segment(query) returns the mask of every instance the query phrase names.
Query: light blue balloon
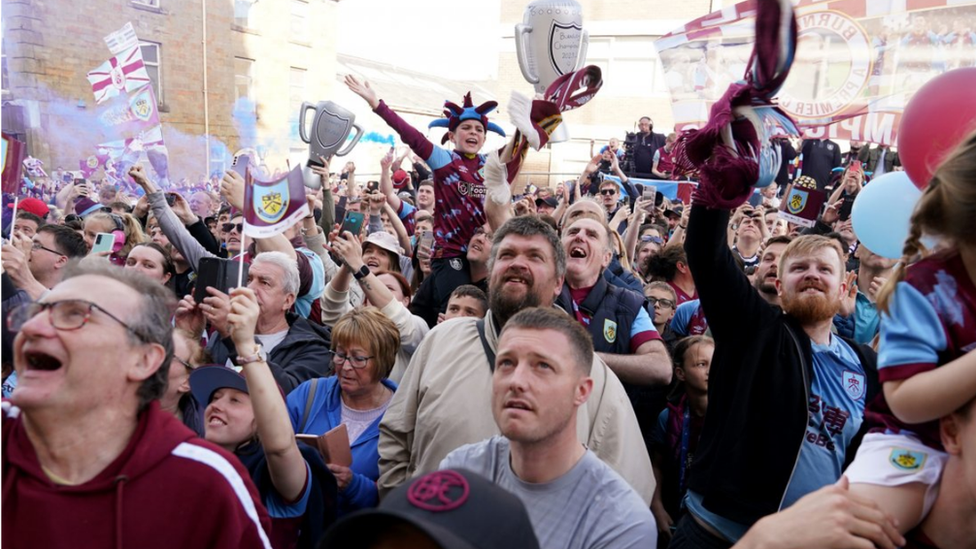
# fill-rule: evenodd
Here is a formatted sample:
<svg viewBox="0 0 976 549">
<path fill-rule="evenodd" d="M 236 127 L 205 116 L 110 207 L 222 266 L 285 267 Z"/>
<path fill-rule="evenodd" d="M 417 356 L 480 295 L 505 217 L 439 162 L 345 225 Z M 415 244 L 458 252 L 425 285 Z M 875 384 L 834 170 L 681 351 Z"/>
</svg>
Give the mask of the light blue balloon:
<svg viewBox="0 0 976 549">
<path fill-rule="evenodd" d="M 887 173 L 873 180 L 863 188 L 856 198 L 852 207 L 851 216 L 853 229 L 859 241 L 876 254 L 889 259 L 901 259 L 904 243 L 910 233 L 910 218 L 922 192 L 913 184 L 906 173 L 901 171 Z"/>
</svg>

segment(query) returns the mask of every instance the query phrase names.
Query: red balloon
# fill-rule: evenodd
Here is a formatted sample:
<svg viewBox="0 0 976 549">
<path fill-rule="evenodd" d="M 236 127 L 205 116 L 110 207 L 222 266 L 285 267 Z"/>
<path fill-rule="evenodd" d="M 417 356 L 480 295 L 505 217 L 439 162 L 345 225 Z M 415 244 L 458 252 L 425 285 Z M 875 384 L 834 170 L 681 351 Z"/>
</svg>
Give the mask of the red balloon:
<svg viewBox="0 0 976 549">
<path fill-rule="evenodd" d="M 902 165 L 912 181 L 920 189 L 927 187 L 934 172 L 948 154 L 968 135 L 976 128 L 976 67 L 954 69 L 929 81 L 916 92 L 905 108 L 898 131 L 898 151 Z"/>
</svg>

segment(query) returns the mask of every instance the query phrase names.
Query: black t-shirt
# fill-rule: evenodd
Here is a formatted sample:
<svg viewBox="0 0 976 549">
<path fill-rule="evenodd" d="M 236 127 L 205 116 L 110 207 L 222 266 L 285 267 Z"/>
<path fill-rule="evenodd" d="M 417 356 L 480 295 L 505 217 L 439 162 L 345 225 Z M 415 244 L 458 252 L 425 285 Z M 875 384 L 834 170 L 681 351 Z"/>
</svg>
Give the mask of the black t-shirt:
<svg viewBox="0 0 976 549">
<path fill-rule="evenodd" d="M 650 134 L 637 133 L 637 141 L 634 148 L 635 176 L 645 178 L 652 177 L 652 169 L 654 153 L 660 148 L 663 147 L 666 139 L 664 135 L 651 132 Z"/>
<path fill-rule="evenodd" d="M 802 147 L 802 175 L 810 176 L 816 180 L 818 190 L 823 190 L 831 180 L 833 168 L 840 167 L 842 158 L 839 146 L 831 140 L 806 140 Z"/>
<path fill-rule="evenodd" d="M 790 181 L 789 166 L 791 162 L 795 159 L 797 155 L 796 151 L 789 140 L 781 139 L 776 141 L 781 148 L 782 161 L 776 179 L 777 184 L 780 186 L 781 192 Z"/>
</svg>

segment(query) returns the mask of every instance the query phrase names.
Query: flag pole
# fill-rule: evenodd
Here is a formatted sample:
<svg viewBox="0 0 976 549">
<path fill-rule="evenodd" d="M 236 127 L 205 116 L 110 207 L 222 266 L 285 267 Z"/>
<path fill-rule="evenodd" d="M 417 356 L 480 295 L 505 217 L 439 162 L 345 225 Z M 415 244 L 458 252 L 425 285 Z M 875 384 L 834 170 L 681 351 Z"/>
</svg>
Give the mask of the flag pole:
<svg viewBox="0 0 976 549">
<path fill-rule="evenodd" d="M 15 227 L 18 210 L 19 196 L 15 195 L 13 205 L 13 209 L 10 228 L 8 235 L 12 241 Z"/>
<path fill-rule="evenodd" d="M 242 220 L 241 249 L 239 256 L 240 265 L 239 263 L 237 286 L 238 288 L 242 287 L 243 280 L 244 260 L 244 256 L 246 252 L 246 242 L 247 226 L 246 215 Z"/>
</svg>

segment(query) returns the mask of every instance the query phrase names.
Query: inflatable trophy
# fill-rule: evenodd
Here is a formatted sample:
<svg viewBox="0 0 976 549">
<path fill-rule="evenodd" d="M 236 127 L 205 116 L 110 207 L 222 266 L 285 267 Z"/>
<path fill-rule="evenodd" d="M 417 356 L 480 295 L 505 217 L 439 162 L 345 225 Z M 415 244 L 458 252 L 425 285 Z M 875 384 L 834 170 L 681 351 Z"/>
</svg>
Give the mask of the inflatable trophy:
<svg viewBox="0 0 976 549">
<path fill-rule="evenodd" d="M 588 33 L 582 28 L 582 9 L 579 3 L 574 0 L 535 0 L 528 5 L 524 13 L 523 23 L 515 25 L 515 42 L 518 61 L 524 78 L 535 87 L 536 93 L 544 93 L 548 86 L 558 77 L 581 68 L 585 62 L 588 43 Z"/>
<path fill-rule="evenodd" d="M 323 166 L 318 157 L 345 156 L 354 148 L 363 134 L 362 128 L 354 122 L 355 118 L 354 114 L 331 101 L 323 101 L 315 105 L 304 101 L 301 107 L 299 123 L 300 138 L 309 145 L 309 158 L 302 169 L 305 187 L 317 190 L 321 185 L 321 179 L 311 170 L 311 166 Z M 311 109 L 314 113 L 310 134 L 307 133 L 306 116 Z M 355 127 L 356 134 L 343 149 L 342 145 Z"/>
<path fill-rule="evenodd" d="M 588 33 L 582 27 L 582 7 L 574 0 L 534 0 L 525 9 L 523 22 L 515 26 L 515 42 L 518 61 L 523 76 L 541 95 L 559 76 L 579 70 L 585 63 L 588 44 Z M 569 136 L 564 122 L 556 130 L 550 140 L 555 142 L 567 140 Z"/>
</svg>

